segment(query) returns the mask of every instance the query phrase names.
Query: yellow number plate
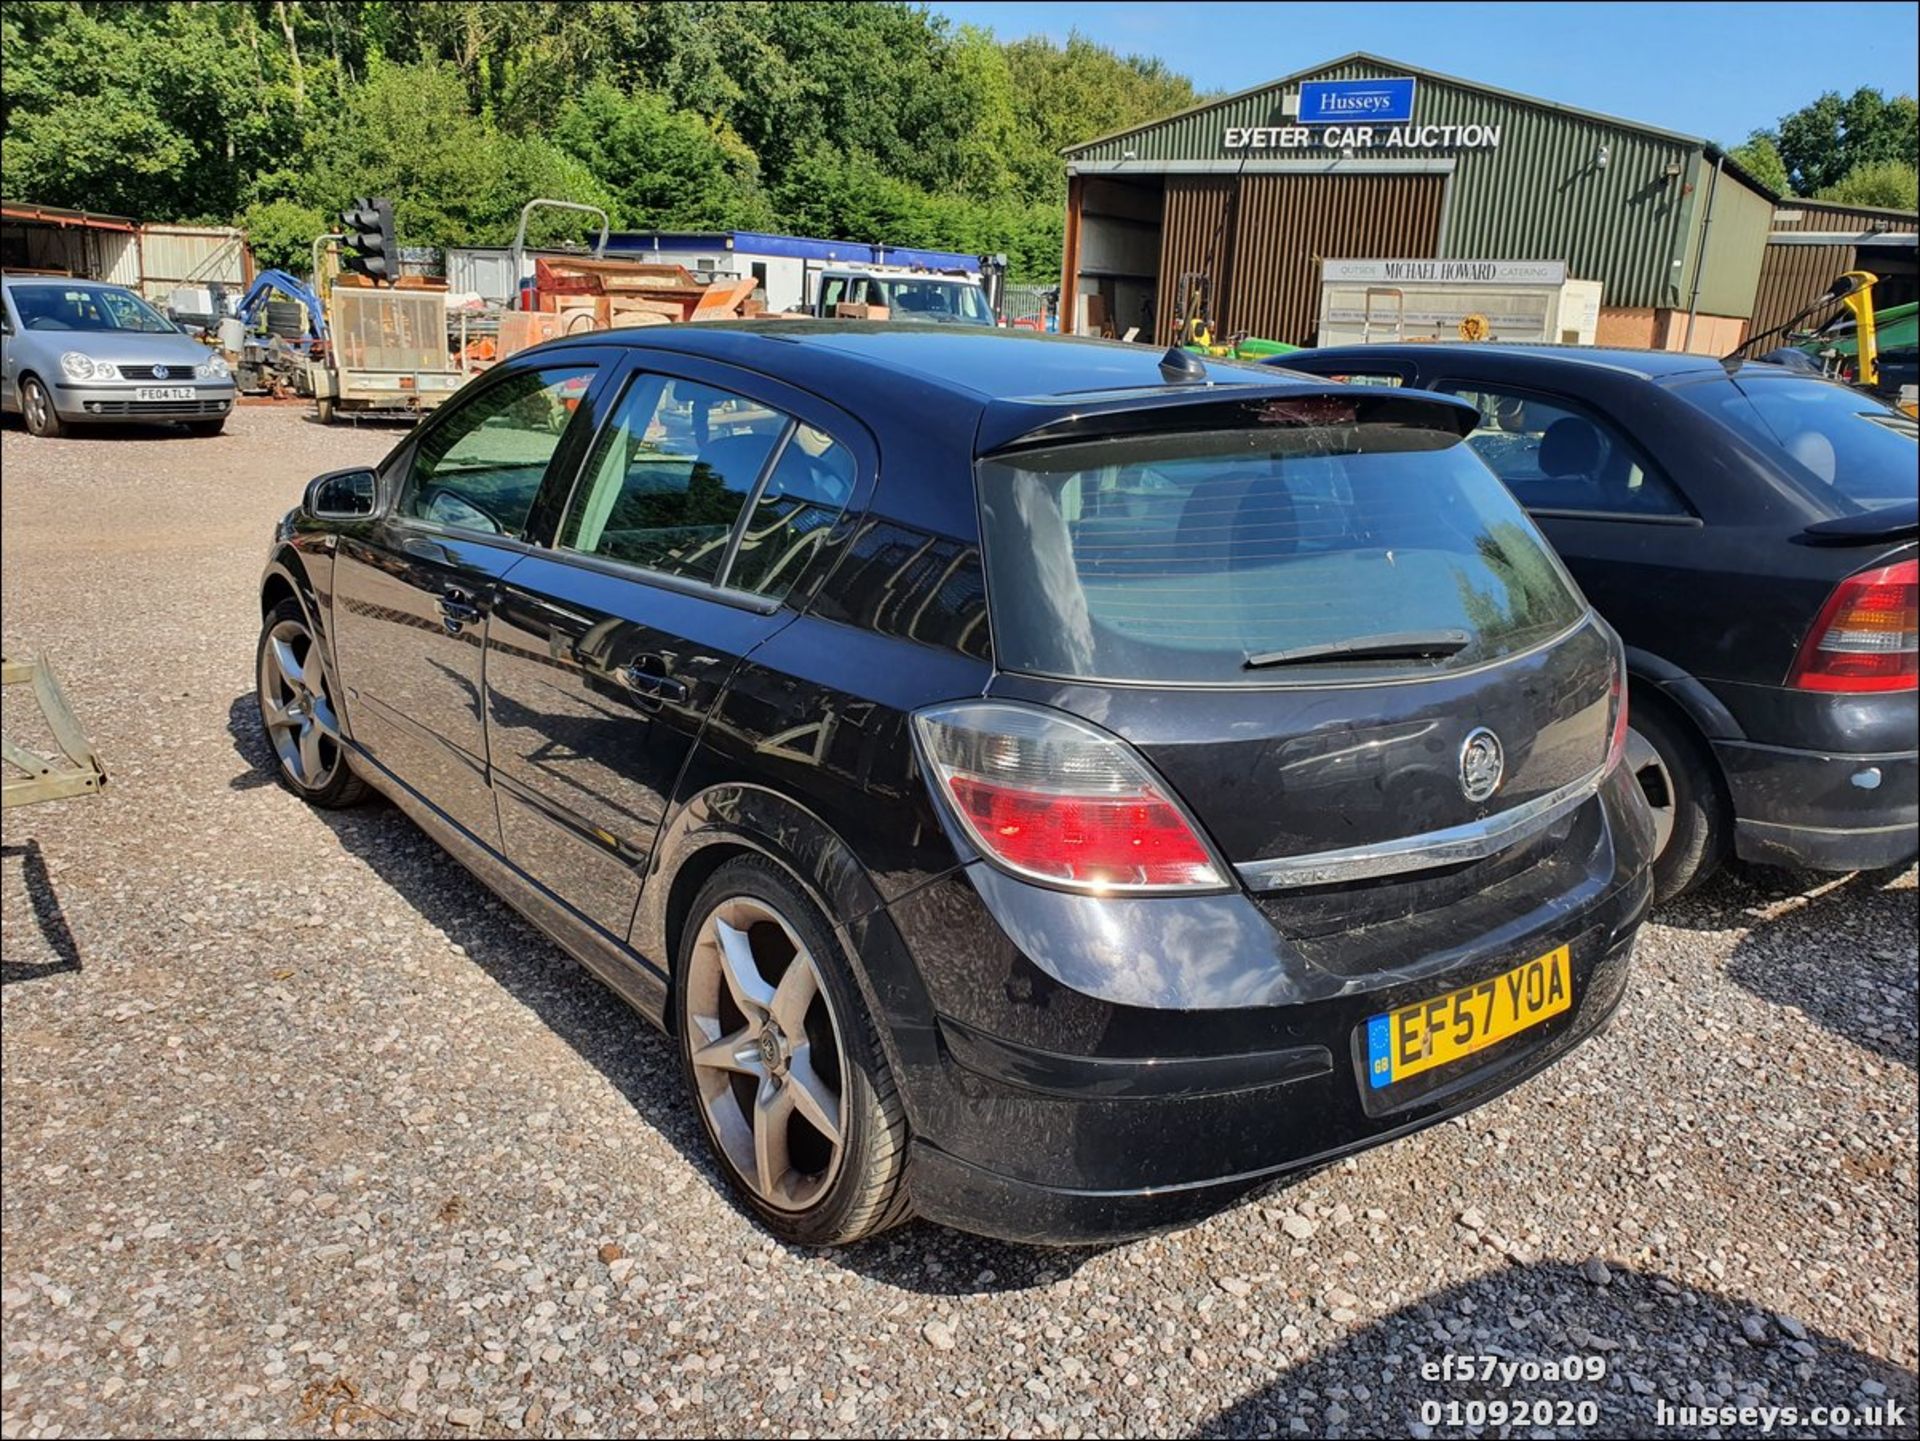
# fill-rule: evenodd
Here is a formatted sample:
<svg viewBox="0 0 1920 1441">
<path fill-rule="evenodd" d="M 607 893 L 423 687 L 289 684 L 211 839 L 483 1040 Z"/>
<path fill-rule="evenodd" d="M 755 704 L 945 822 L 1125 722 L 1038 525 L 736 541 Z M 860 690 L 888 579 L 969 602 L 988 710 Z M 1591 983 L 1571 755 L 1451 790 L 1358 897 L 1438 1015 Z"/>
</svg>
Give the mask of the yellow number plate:
<svg viewBox="0 0 1920 1441">
<path fill-rule="evenodd" d="M 1564 945 L 1503 974 L 1442 996 L 1372 1017 L 1367 1024 L 1369 1084 L 1377 1089 L 1468 1056 L 1568 1009 L 1571 1003 L 1570 954 Z"/>
</svg>

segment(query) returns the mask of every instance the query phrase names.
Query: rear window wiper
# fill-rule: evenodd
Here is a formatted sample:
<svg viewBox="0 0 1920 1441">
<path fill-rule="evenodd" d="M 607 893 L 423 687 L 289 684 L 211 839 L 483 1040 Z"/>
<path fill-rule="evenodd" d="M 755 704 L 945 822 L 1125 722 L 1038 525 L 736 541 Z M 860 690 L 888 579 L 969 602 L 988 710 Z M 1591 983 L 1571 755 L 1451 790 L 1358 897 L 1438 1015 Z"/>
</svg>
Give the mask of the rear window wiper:
<svg viewBox="0 0 1920 1441">
<path fill-rule="evenodd" d="M 1451 629 L 1390 633 L 1252 654 L 1244 662 L 1244 668 L 1254 669 L 1340 659 L 1416 659 L 1448 656 L 1464 650 L 1472 641 L 1465 631 Z"/>
</svg>

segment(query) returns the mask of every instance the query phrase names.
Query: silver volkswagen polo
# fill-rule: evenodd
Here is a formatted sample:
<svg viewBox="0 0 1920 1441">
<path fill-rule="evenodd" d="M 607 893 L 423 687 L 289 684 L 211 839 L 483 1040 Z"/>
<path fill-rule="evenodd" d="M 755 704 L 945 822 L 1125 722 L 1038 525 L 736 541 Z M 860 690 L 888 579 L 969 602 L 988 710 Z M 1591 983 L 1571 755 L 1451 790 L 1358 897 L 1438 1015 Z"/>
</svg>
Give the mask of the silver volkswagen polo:
<svg viewBox="0 0 1920 1441">
<path fill-rule="evenodd" d="M 181 422 L 197 436 L 219 433 L 237 393 L 226 360 L 187 335 L 140 297 L 119 285 L 60 276 L 0 276 L 0 409 L 20 412 L 30 434 L 54 438 L 78 423 Z"/>
</svg>

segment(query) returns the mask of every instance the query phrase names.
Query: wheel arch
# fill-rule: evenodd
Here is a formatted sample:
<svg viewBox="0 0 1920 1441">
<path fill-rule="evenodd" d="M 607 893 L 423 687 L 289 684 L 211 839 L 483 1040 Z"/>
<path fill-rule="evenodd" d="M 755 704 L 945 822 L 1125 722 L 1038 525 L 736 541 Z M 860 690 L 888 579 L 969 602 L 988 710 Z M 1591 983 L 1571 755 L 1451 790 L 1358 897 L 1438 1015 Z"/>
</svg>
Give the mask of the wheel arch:
<svg viewBox="0 0 1920 1441">
<path fill-rule="evenodd" d="M 658 959 L 672 981 L 694 899 L 707 880 L 730 860 L 744 856 L 764 856 L 785 871 L 813 901 L 845 953 L 894 1072 L 904 1080 L 916 1068 L 938 1060 L 932 1053 L 935 1020 L 932 1002 L 889 915 L 884 897 L 856 853 L 826 820 L 784 795 L 749 782 L 722 782 L 697 793 L 671 814 L 662 829 L 629 935 L 631 949 Z M 902 1097 L 912 1118 L 914 1087 L 902 1085 Z M 670 1033 L 677 1024 L 671 1003 L 664 1021 Z"/>
<path fill-rule="evenodd" d="M 1651 692 L 1689 725 L 1703 743 L 1718 739 L 1744 740 L 1744 731 L 1727 707 L 1699 680 L 1675 664 L 1649 651 L 1629 646 L 1625 650 L 1629 681 L 1636 687 L 1630 696 L 1630 706 L 1635 697 Z"/>
</svg>

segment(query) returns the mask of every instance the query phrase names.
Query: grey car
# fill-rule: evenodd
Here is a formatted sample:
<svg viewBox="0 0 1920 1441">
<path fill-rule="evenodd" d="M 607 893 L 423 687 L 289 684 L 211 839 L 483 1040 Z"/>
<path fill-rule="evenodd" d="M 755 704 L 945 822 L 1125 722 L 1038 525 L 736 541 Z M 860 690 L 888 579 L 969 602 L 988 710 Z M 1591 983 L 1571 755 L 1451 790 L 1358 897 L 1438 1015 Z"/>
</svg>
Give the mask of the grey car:
<svg viewBox="0 0 1920 1441">
<path fill-rule="evenodd" d="M 237 394 L 226 360 L 190 337 L 132 291 L 104 282 L 57 276 L 0 276 L 0 410 L 20 412 L 30 434 L 55 438 L 75 424 L 181 422 L 195 435 L 219 434 Z"/>
</svg>

